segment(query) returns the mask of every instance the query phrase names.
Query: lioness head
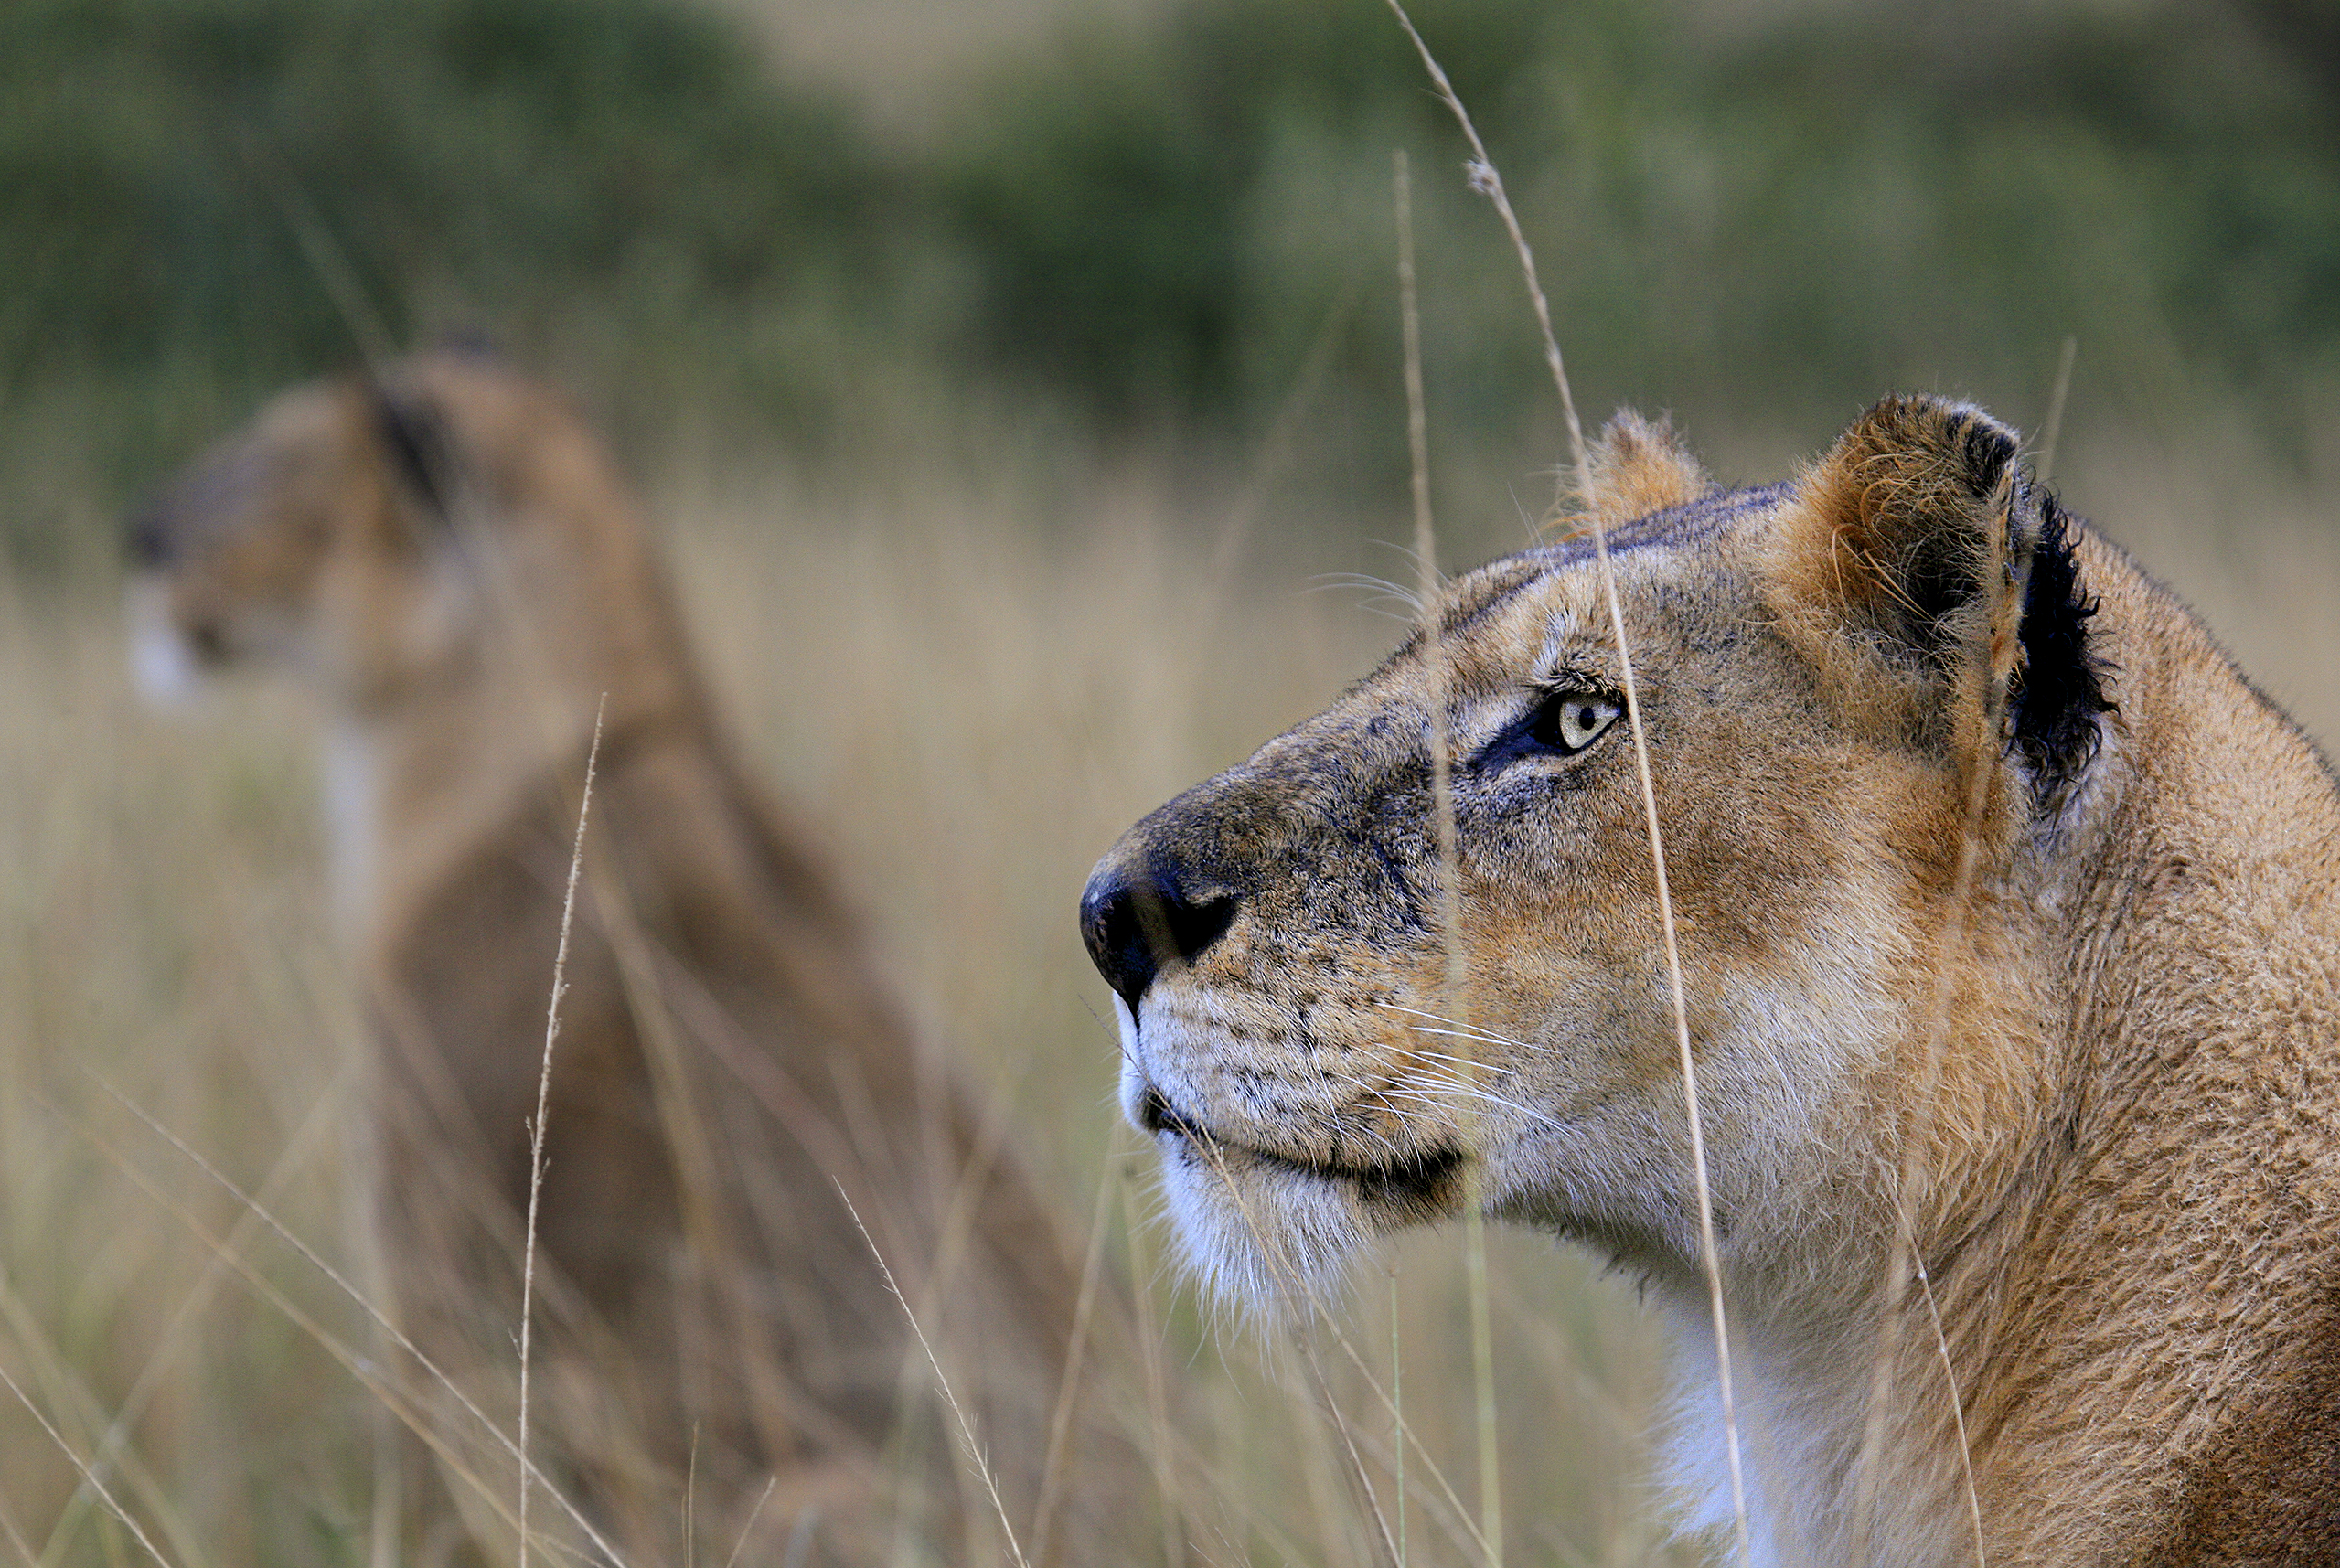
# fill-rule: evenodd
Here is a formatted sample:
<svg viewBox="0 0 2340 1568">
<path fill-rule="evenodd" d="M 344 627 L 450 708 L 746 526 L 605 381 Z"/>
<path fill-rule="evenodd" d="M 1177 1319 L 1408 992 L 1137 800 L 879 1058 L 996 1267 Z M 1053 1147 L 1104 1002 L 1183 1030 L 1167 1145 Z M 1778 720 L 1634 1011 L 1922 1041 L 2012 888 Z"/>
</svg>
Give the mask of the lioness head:
<svg viewBox="0 0 2340 1568">
<path fill-rule="evenodd" d="M 250 662 L 291 669 L 346 714 L 376 716 L 411 698 L 434 699 L 480 664 L 482 637 L 527 621 L 546 648 L 562 645 L 561 623 L 599 615 L 593 642 L 622 660 L 637 633 L 615 607 L 636 604 L 656 575 L 641 529 L 595 442 L 561 400 L 480 354 L 445 351 L 416 356 L 373 373 L 311 383 L 284 393 L 172 480 L 132 518 L 129 543 L 134 567 L 134 661 L 142 683 L 158 696 L 180 694 L 214 671 Z"/>
<path fill-rule="evenodd" d="M 1145 818 L 1099 864 L 1081 907 L 1085 943 L 1119 1004 L 1125 1113 L 1158 1144 L 1180 1230 L 1202 1267 L 1250 1302 L 1322 1286 L 1368 1238 L 1471 1203 L 1603 1246 L 1657 1279 L 1696 1280 L 1699 1229 L 1673 1000 L 1628 684 L 1607 588 L 1612 575 L 1665 859 L 1718 1225 L 1727 1257 L 1755 1267 L 1787 1230 L 1874 1220 L 1897 1120 L 1944 1008 L 1970 1060 L 1934 1123 L 1946 1161 L 1982 1157 L 2024 1116 L 2025 1038 L 2040 1003 L 2007 954 L 2055 874 L 2037 848 L 2071 824 L 2110 720 L 2065 518 L 2019 469 L 2015 435 L 1974 409 L 1922 398 L 1878 404 L 1798 481 L 1748 490 L 1715 487 L 1663 432 L 1621 415 L 1597 455 L 1595 514 L 1569 538 L 1485 566 L 1446 587 L 1412 639 L 1331 708 Z M 1962 878 L 2007 915 L 1939 959 L 1950 894 Z"/>
</svg>

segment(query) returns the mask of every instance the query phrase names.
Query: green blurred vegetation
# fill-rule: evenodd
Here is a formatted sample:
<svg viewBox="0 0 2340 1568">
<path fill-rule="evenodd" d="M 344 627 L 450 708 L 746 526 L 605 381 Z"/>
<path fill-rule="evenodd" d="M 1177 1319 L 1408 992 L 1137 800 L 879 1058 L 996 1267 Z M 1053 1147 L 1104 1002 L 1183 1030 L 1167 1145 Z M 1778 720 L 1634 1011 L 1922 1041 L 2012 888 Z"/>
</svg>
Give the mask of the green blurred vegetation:
<svg viewBox="0 0 2340 1568">
<path fill-rule="evenodd" d="M 1378 0 L 1171 0 L 1135 22 L 1089 24 L 950 94 L 944 133 L 914 148 L 883 145 L 842 98 L 788 80 L 734 20 L 677 0 L 13 0 L 0 29 L 0 454 L 39 469 L 70 442 L 104 487 L 135 485 L 277 385 L 451 326 L 479 328 L 580 382 L 617 416 L 724 410 L 784 441 L 818 440 L 884 366 L 956 388 L 1015 386 L 1104 432 L 1181 432 L 1253 443 L 1313 387 L 1307 435 L 1376 484 L 1399 458 L 1390 203 L 1390 149 L 1413 155 L 1434 403 L 1453 443 L 1549 443 L 1557 433 L 1512 255 L 1461 175 L 1463 144 Z M 1939 386 L 2033 418 L 2068 334 L 2081 344 L 2079 392 L 2107 422 L 2238 403 L 2279 446 L 2303 453 L 2340 378 L 2340 21 L 2314 0 L 2007 0 L 1863 7 L 1833 0 L 1422 0 L 1416 17 L 1476 115 L 1536 247 L 1588 418 L 1622 400 L 1677 410 L 1697 430 L 1768 425 L 1810 442 L 1886 387 Z"/>
<path fill-rule="evenodd" d="M 2276 425 L 2340 362 L 2340 12 L 2298 0 L 2146 0 L 2119 6 L 2038 0 L 1719 5 L 1690 0 L 1421 0 L 1412 14 L 1471 110 L 1530 234 L 1588 411 L 1619 401 L 1831 422 L 1886 388 L 1922 383 L 2036 402 L 2068 334 L 2081 340 L 2083 379 L 2106 412 L 2238 392 Z M 1001 92 L 993 139 L 960 175 L 988 275 L 990 341 L 1125 408 L 1218 407 L 1276 389 L 1352 272 L 1386 293 L 1390 147 L 1411 148 L 1421 202 L 1433 375 L 1487 419 L 1543 382 L 1515 269 L 1491 213 L 1460 187 L 1465 146 L 1384 5 L 1186 0 L 1147 33 L 1097 34 Z M 1376 303 L 1346 348 L 1353 368 L 1394 387 L 1394 312 Z"/>
<path fill-rule="evenodd" d="M 15 406 L 77 389 L 102 411 L 90 435 L 109 447 L 178 441 L 277 385 L 448 327 L 478 327 L 538 355 L 788 405 L 803 372 L 800 322 L 848 323 L 875 307 L 874 215 L 887 198 L 873 160 L 843 106 L 779 86 L 732 27 L 688 6 L 623 0 L 15 0 L 0 15 L 0 389 Z"/>
</svg>

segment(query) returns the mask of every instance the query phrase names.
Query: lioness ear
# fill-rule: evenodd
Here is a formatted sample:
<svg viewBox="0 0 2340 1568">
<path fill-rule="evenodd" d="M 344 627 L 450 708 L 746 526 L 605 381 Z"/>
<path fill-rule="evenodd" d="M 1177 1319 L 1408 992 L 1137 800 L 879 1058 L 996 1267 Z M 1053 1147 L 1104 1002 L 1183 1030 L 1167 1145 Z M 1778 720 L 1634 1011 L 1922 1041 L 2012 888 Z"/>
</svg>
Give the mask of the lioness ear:
<svg viewBox="0 0 2340 1568">
<path fill-rule="evenodd" d="M 1594 493 L 1585 500 L 1593 519 L 1608 528 L 1690 502 L 1713 488 L 1713 483 L 1674 435 L 1668 419 L 1662 415 L 1652 424 L 1632 410 L 1621 409 L 1614 415 L 1587 455 Z"/>
<path fill-rule="evenodd" d="M 2010 752 L 2024 764 L 2042 802 L 2058 795 L 2095 750 L 2098 714 L 2110 710 L 2085 625 L 2096 608 L 2084 595 L 2064 514 L 2019 465 L 2017 434 L 1977 408 L 1931 397 L 1892 398 L 1871 408 L 1804 476 L 1781 515 L 1767 567 L 1767 589 L 1783 628 L 1812 655 L 1839 697 L 1899 726 L 1913 742 L 1951 750 L 1960 764 Z"/>
<path fill-rule="evenodd" d="M 451 506 L 454 482 L 453 441 L 443 415 L 426 397 L 411 391 L 396 390 L 370 379 L 365 388 L 374 430 L 399 487 L 433 524 L 443 524 L 452 519 Z"/>
</svg>

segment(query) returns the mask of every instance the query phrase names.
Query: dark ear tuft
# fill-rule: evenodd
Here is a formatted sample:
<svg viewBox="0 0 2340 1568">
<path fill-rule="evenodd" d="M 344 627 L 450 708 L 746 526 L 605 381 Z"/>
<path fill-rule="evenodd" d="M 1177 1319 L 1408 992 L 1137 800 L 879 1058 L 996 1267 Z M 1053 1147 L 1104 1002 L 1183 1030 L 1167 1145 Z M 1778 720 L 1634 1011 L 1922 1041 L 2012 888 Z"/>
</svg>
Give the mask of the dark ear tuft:
<svg viewBox="0 0 2340 1568">
<path fill-rule="evenodd" d="M 1805 477 L 1781 541 L 1774 576 L 1796 605 L 1868 637 L 1882 651 L 1926 664 L 1957 663 L 1956 646 L 1982 630 L 1961 613 L 1994 590 L 1993 560 L 2002 541 L 1997 523 L 2011 503 L 2017 442 L 2014 433 L 1976 408 L 1931 397 L 1888 398 L 1868 410 Z"/>
<path fill-rule="evenodd" d="M 449 328 L 437 334 L 432 342 L 434 350 L 455 358 L 480 365 L 502 365 L 505 357 L 497 340 L 483 326 L 465 325 Z"/>
<path fill-rule="evenodd" d="M 2018 453 L 2017 435 L 1979 410 L 1964 406 L 1952 406 L 1946 411 L 1941 422 L 1944 441 L 1956 443 L 1962 476 L 1970 494 L 1979 499 L 1990 497 Z"/>
<path fill-rule="evenodd" d="M 1767 595 L 1786 634 L 1808 652 L 1838 700 L 1914 745 L 1945 750 L 1964 767 L 2008 756 L 2028 774 L 2036 809 L 2050 811 L 2100 743 L 2098 716 L 2111 709 L 2103 691 L 2108 667 L 2091 651 L 2088 623 L 2097 609 L 2081 582 L 2072 528 L 2056 501 L 2021 469 L 2016 433 L 1971 406 L 1922 397 L 1889 399 L 1868 411 L 1803 477 L 1767 547 Z"/>
<path fill-rule="evenodd" d="M 2087 624 L 2098 610 L 2098 602 L 2086 596 L 2074 553 L 2068 519 L 2052 493 L 2042 487 L 2031 493 L 2033 524 L 2019 635 L 2023 658 L 2009 681 L 2010 746 L 2030 769 L 2038 798 L 2045 804 L 2056 799 L 2092 758 L 2101 740 L 2096 716 L 2115 710 L 2103 688 L 2110 667 L 2092 652 Z"/>
<path fill-rule="evenodd" d="M 400 484 L 435 521 L 450 520 L 454 480 L 452 443 L 443 417 L 422 396 L 369 382 L 368 391 L 375 429 Z"/>
</svg>

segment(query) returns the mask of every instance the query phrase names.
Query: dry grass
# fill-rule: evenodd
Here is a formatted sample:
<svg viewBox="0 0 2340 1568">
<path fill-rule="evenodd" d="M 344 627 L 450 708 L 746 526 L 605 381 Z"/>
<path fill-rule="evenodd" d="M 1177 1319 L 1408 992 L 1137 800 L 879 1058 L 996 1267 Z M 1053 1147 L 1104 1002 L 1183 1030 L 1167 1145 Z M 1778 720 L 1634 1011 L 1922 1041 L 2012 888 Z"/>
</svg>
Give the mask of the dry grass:
<svg viewBox="0 0 2340 1568">
<path fill-rule="evenodd" d="M 159 1356 L 121 1458 L 99 1472 L 173 1563 L 358 1563 L 369 1550 L 377 1413 L 367 1392 L 76 1129 L 91 1126 L 217 1235 L 237 1231 L 240 1212 L 76 1070 L 86 1061 L 207 1153 L 331 1260 L 363 1260 L 349 1151 L 358 1030 L 326 910 L 307 715 L 281 688 L 239 683 L 178 720 L 144 711 L 125 688 L 116 605 L 98 591 L 40 603 L 17 591 L 0 603 L 0 1145 L 7 1285 L 25 1304 L 0 1327 L 0 1361 L 85 1456 Z M 789 475 L 678 489 L 668 506 L 684 592 L 745 748 L 843 872 L 923 1027 L 967 1057 L 971 1082 L 1006 1083 L 1070 1223 L 1089 1212 L 1112 1126 L 1113 1040 L 1073 930 L 1072 909 L 1093 858 L 1137 815 L 1320 705 L 1392 637 L 1389 620 L 1307 579 L 1214 597 L 1206 559 L 1215 518 L 1181 516 L 1140 479 L 1104 484 L 1035 523 L 1038 487 L 927 473 L 882 492 L 814 503 Z M 1598 1561 L 1643 1518 L 1640 1419 L 1655 1395 L 1649 1334 L 1582 1260 L 1493 1236 L 1495 1354 L 1514 1401 L 1502 1412 L 1506 1479 L 1550 1514 L 1513 1534 L 1522 1551 Z M 1153 1286 L 1164 1373 L 1203 1415 L 1181 1435 L 1205 1475 L 1181 1501 L 1213 1560 L 1372 1561 L 1378 1549 L 1336 1425 L 1295 1389 L 1292 1363 L 1201 1321 L 1156 1234 L 1134 1249 L 1117 1225 L 1110 1248 Z M 1479 1445 L 1462 1277 L 1448 1242 L 1426 1237 L 1398 1257 L 1407 1422 L 1448 1474 L 1470 1473 Z M 36 1561 L 116 1563 L 137 1544 L 85 1499 L 77 1466 L 21 1409 L 0 1412 L 0 1509 Z M 364 1343 L 360 1315 L 279 1243 L 245 1223 L 239 1241 L 262 1275 L 344 1342 Z M 1322 1376 L 1378 1488 L 1391 1456 L 1387 1418 L 1354 1371 L 1328 1355 Z M 1409 1469 L 1414 1562 L 1455 1560 L 1419 1457 Z M 1389 1307 L 1375 1294 L 1348 1332 L 1361 1345 L 1390 1342 Z M 1320 566 L 1379 564 L 1346 543 Z"/>
<path fill-rule="evenodd" d="M 1461 1233 L 1416 1234 L 1392 1252 L 1390 1287 L 1362 1292 L 1336 1339 L 1392 1359 L 1370 1370 L 1422 1446 L 1410 1452 L 1362 1367 L 1323 1347 L 1261 1347 L 1200 1315 L 1158 1226 L 1130 1227 L 1152 1173 L 1114 1132 L 1115 1034 L 1074 933 L 1074 904 L 1095 857 L 1138 816 L 1321 705 L 1403 632 L 1357 593 L 1316 592 L 1333 573 L 1403 576 L 1404 499 L 1347 532 L 1281 537 L 1255 491 L 1226 507 L 1176 501 L 1147 473 L 1103 476 L 1045 449 L 1052 432 L 978 427 L 930 410 L 914 439 L 820 475 L 684 456 L 659 488 L 685 602 L 742 744 L 846 881 L 914 1018 L 983 1085 L 999 1085 L 1071 1235 L 1095 1213 L 1113 1264 L 1136 1277 L 1159 1338 L 1147 1371 L 1181 1390 L 1178 1505 L 1209 1562 L 1372 1563 L 1400 1541 L 1408 1567 L 1478 1560 L 1449 1482 L 1497 1454 L 1511 1562 L 1687 1563 L 1706 1554 L 1669 1543 L 1647 1447 L 1664 1403 L 1655 1328 L 1592 1260 L 1518 1232 L 1485 1232 L 1485 1349 Z M 347 1566 L 379 1562 L 380 1406 L 294 1314 L 363 1345 L 362 1314 L 98 1087 L 90 1067 L 219 1163 L 291 1230 L 363 1279 L 368 1263 L 352 1141 L 361 1033 L 327 912 L 308 717 L 282 686 L 241 684 L 177 724 L 142 710 L 126 690 L 117 605 L 102 586 L 58 592 L 0 580 L 0 1371 L 27 1403 L 0 1400 L 0 1560 L 24 1564 Z M 2198 604 L 2250 673 L 2320 736 L 2340 736 L 2340 471 L 2313 485 L 2271 476 L 2246 440 L 2200 430 L 2092 431 L 2084 403 L 2071 410 L 2057 464 L 2063 492 Z M 811 72 L 881 83 L 880 113 L 914 137 L 932 86 L 1006 41 L 1035 38 L 1078 8 L 1064 0 L 937 8 L 915 1 L 732 0 Z M 1774 478 L 1802 453 L 1761 425 L 1688 433 L 1740 478 Z M 1451 564 L 1521 534 L 1512 517 L 1448 517 Z M 1481 492 L 1541 496 L 1555 453 L 1531 453 Z M 231 1247 L 281 1297 L 265 1300 L 193 1227 Z M 59 516 L 79 514 L 74 463 L 55 453 Z M 1483 1363 L 1500 1392 L 1491 1443 L 1478 1393 Z"/>
<path fill-rule="evenodd" d="M 306 716 L 279 687 L 235 686 L 184 723 L 143 712 L 125 689 L 116 608 L 107 592 L 0 587 L 0 1364 L 58 1431 L 54 1439 L 20 1406 L 0 1407 L 0 1555 L 21 1563 L 131 1563 L 145 1556 L 64 1450 L 85 1458 L 169 1564 L 354 1564 L 369 1558 L 379 1411 L 361 1385 L 91 1140 L 101 1137 L 323 1327 L 363 1344 L 359 1314 L 93 1084 L 88 1064 L 201 1149 L 328 1257 L 363 1265 L 348 1136 L 358 1026 L 326 912 Z M 1114 1035 L 1074 932 L 1073 905 L 1094 857 L 1138 816 L 1320 705 L 1401 633 L 1354 595 L 1310 591 L 1323 573 L 1402 570 L 1364 537 L 1405 538 L 1404 497 L 1347 535 L 1259 536 L 1230 580 L 1210 569 L 1222 516 L 1173 503 L 1143 474 L 1074 483 L 989 453 L 1016 447 L 937 430 L 933 457 L 850 465 L 846 475 L 701 468 L 661 485 L 684 596 L 743 746 L 842 873 L 916 1019 L 985 1084 L 1002 1083 L 1073 1234 L 1097 1206 L 1099 1170 L 1130 1157 L 1111 1138 Z M 1199 1460 L 1180 1500 L 1211 1561 L 1367 1563 L 1382 1558 L 1396 1467 L 1390 1413 L 1342 1357 L 1261 1349 L 1203 1320 L 1166 1264 L 1165 1239 L 1111 1221 L 1107 1247 L 1150 1291 L 1162 1375 L 1188 1394 L 1182 1442 Z M 1653 1329 L 1590 1261 L 1514 1232 L 1487 1234 L 1505 1527 L 1513 1562 L 1687 1562 L 1667 1546 L 1644 1446 L 1662 1401 Z M 2251 673 L 2324 736 L 2340 729 L 2340 541 L 2328 528 L 2335 495 L 2266 477 L 2240 443 L 2197 444 L 2091 432 L 2084 405 L 2067 421 L 2063 489 L 2202 606 Z M 1481 1450 L 1461 1238 L 1437 1233 L 1397 1249 L 1395 1288 L 1364 1292 L 1342 1330 L 1354 1346 L 1397 1346 L 1409 1428 L 1404 1531 L 1414 1565 L 1472 1559 L 1430 1468 L 1469 1477 Z M 1361 1468 L 1383 1499 L 1379 1526 L 1352 1472 Z"/>
</svg>

